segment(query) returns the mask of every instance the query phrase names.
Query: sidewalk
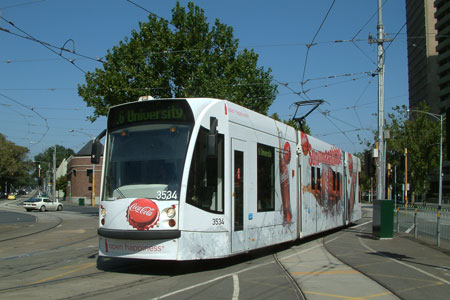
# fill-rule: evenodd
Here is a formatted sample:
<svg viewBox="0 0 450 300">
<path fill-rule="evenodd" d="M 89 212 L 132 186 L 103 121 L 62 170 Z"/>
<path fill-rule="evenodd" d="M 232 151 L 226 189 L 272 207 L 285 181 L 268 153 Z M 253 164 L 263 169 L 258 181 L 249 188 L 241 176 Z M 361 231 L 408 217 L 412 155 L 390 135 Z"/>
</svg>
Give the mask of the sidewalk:
<svg viewBox="0 0 450 300">
<path fill-rule="evenodd" d="M 396 235 L 393 239 L 381 240 L 373 238 L 371 219 L 364 218 L 359 225 L 342 230 L 308 242 L 301 242 L 289 249 L 279 254 L 280 261 L 298 283 L 307 298 L 315 300 L 330 299 L 421 299 L 450 299 L 450 249 L 440 248 L 428 245 L 423 242 Z M 447 241 L 440 246 L 449 247 Z"/>
</svg>

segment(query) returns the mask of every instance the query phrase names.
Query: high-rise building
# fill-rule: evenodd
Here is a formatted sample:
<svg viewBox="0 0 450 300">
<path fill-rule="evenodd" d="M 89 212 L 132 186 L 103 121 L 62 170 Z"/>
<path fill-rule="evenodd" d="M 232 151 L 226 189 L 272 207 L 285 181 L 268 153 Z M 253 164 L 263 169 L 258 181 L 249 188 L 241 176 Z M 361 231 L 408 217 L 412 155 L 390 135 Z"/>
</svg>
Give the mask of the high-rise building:
<svg viewBox="0 0 450 300">
<path fill-rule="evenodd" d="M 439 96 L 438 73 L 438 52 L 436 51 L 437 43 L 436 37 L 437 33 L 435 26 L 436 22 L 435 15 L 436 10 L 433 0 L 406 0 L 407 43 L 408 59 L 409 102 L 409 108 L 417 108 L 421 102 L 425 102 L 432 113 L 440 114 L 445 108 L 441 107 Z M 445 0 L 441 1 L 435 1 L 449 4 L 448 1 Z"/>
<path fill-rule="evenodd" d="M 435 6 L 436 10 L 435 17 L 437 21 L 435 27 L 437 31 L 437 36 L 438 68 L 437 70 L 439 78 L 438 80 L 440 104 L 442 111 L 450 107 L 450 1 L 446 0 L 435 0 Z"/>
</svg>

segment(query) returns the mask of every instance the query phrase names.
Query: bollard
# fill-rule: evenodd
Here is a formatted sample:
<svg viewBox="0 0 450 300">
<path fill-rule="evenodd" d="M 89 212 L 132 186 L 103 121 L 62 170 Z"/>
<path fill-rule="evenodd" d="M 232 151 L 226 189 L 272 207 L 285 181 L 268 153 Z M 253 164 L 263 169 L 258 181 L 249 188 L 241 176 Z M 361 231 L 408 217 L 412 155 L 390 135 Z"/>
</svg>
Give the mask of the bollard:
<svg viewBox="0 0 450 300">
<path fill-rule="evenodd" d="M 438 210 L 437 217 L 437 246 L 440 246 L 440 205 Z"/>
<path fill-rule="evenodd" d="M 414 213 L 414 238 L 417 238 L 417 212 L 418 212 L 417 208 L 415 208 Z"/>
<path fill-rule="evenodd" d="M 397 232 L 399 232 L 399 207 L 397 207 L 396 212 L 397 226 Z"/>
</svg>

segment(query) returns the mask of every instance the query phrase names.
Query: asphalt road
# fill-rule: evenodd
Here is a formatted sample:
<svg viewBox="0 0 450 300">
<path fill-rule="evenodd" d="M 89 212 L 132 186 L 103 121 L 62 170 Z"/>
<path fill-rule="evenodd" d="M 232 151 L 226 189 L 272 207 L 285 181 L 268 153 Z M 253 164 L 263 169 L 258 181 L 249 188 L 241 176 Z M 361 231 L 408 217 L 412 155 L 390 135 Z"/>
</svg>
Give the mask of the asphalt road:
<svg viewBox="0 0 450 300">
<path fill-rule="evenodd" d="M 0 230 L 0 299 L 206 299 L 349 299 L 350 295 L 359 299 L 446 299 L 450 292 L 450 257 L 448 252 L 397 236 L 390 240 L 375 240 L 371 234 L 371 213 L 367 213 L 358 226 L 331 232 L 312 238 L 225 259 L 186 262 L 146 261 L 140 260 L 98 259 L 97 231 L 98 219 L 96 208 L 65 205 L 65 209 L 60 212 L 25 212 L 20 204 L 24 199 L 13 201 L 0 201 L 0 216 L 6 216 L 0 227 L 11 226 L 9 230 Z M 304 290 L 299 293 L 298 286 Z"/>
<path fill-rule="evenodd" d="M 14 224 L 23 224 L 13 231 L 0 231 L 0 299 L 151 299 L 156 298 L 181 299 L 303 299 L 273 255 L 275 248 L 268 249 L 227 259 L 190 262 L 163 262 L 153 261 L 108 259 L 98 260 L 97 233 L 98 216 L 95 209 L 87 207 L 70 207 L 66 205 L 62 212 L 26 212 L 20 207 L 20 199 L 15 202 L 0 202 L 0 209 L 14 223 L 18 218 L 29 221 Z"/>
</svg>

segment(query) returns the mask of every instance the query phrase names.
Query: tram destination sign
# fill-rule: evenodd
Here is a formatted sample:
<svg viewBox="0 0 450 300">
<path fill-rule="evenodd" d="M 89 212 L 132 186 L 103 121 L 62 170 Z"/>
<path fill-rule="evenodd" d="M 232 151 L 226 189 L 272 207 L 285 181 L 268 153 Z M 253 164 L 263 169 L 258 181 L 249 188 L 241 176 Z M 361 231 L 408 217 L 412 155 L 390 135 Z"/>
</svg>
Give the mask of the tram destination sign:
<svg viewBox="0 0 450 300">
<path fill-rule="evenodd" d="M 150 100 L 148 101 L 142 101 L 116 106 L 110 109 L 108 117 L 108 129 L 124 126 L 150 122 L 194 122 L 192 111 L 187 101 L 185 100 Z"/>
</svg>

